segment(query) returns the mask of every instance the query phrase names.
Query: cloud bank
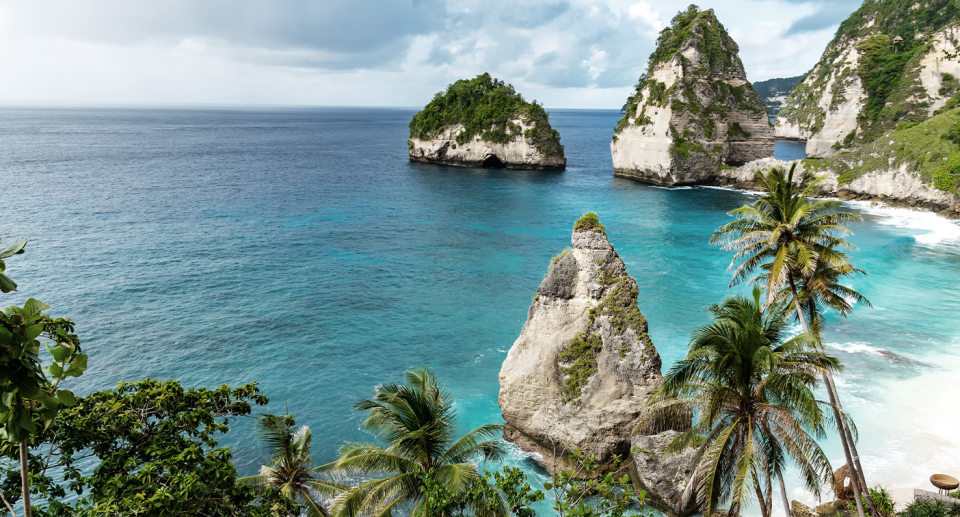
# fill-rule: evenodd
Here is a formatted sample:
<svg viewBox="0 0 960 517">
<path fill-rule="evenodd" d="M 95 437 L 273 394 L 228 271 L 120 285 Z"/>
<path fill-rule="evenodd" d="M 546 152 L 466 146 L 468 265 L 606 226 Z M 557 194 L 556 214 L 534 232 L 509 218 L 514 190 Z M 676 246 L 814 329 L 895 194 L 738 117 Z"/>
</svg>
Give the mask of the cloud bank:
<svg viewBox="0 0 960 517">
<path fill-rule="evenodd" d="M 0 82 L 0 102 L 45 103 L 174 103 L 357 105 L 421 105 L 454 80 L 487 72 L 513 84 L 527 96 L 554 107 L 619 107 L 644 69 L 659 32 L 683 5 L 661 0 L 482 0 L 241 0 L 167 1 L 91 0 L 61 1 L 0 1 L 0 64 L 6 72 Z M 821 1 L 789 0 L 718 0 L 711 6 L 740 46 L 750 80 L 802 74 L 815 63 L 839 22 L 858 7 L 859 0 Z"/>
</svg>

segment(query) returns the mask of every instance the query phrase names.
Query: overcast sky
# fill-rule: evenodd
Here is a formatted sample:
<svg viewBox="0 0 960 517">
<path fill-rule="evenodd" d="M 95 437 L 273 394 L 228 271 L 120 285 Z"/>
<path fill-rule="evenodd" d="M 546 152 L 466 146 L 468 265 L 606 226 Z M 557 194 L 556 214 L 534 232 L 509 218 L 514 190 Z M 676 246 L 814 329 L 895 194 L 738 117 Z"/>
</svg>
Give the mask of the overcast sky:
<svg viewBox="0 0 960 517">
<path fill-rule="evenodd" d="M 537 99 L 549 108 L 609 108 L 621 105 L 644 69 L 658 33 L 687 2 L 654 0 L 261 0 L 0 0 L 0 104 L 242 104 L 388 106 L 422 106 L 453 81 L 487 72 L 514 85 L 528 99 Z M 862 0 L 718 0 L 697 4 L 714 10 L 739 46 L 750 81 L 799 75 L 812 68 L 841 21 L 859 6 Z"/>
</svg>

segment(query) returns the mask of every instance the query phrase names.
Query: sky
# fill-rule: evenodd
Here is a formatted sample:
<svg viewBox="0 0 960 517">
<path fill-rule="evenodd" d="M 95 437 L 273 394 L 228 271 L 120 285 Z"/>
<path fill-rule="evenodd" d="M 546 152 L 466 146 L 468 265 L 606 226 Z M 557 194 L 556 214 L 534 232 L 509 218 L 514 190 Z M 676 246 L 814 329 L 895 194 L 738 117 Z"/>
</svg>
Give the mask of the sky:
<svg viewBox="0 0 960 517">
<path fill-rule="evenodd" d="M 171 105 L 422 106 L 450 83 L 486 72 L 511 84 L 529 100 L 534 98 L 549 108 L 619 108 L 644 70 L 658 33 L 688 3 L 657 0 L 25 0 L 0 0 L 0 105 Z M 740 47 L 740 54 L 750 81 L 801 75 L 813 67 L 841 21 L 860 6 L 860 0 L 701 0 L 701 9 L 711 8 Z"/>
</svg>

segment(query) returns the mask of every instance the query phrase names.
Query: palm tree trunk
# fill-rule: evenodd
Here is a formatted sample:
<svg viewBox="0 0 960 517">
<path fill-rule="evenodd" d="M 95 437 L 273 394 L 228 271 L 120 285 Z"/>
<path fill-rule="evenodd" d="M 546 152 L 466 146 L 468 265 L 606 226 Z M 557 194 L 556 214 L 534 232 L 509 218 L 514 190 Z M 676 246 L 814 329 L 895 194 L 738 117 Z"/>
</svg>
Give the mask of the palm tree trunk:
<svg viewBox="0 0 960 517">
<path fill-rule="evenodd" d="M 758 479 L 755 484 L 755 488 L 756 494 L 758 498 L 758 502 L 760 506 L 761 512 L 762 517 L 770 517 L 770 513 L 765 501 L 764 495 L 761 489 L 760 483 Z"/>
<path fill-rule="evenodd" d="M 861 465 L 860 464 L 858 452 L 856 448 L 856 443 L 852 435 L 850 428 L 844 419 L 843 426 L 849 444 L 853 463 L 856 465 L 856 473 L 863 488 L 868 491 L 865 496 L 868 508 L 872 516 L 877 517 L 881 516 L 870 496 Z M 837 407 L 842 411 L 840 404 L 839 399 L 834 380 L 828 371 L 826 377 L 829 384 L 829 389 L 833 392 Z"/>
<path fill-rule="evenodd" d="M 791 509 L 788 497 L 786 491 L 785 484 L 783 480 L 782 473 L 778 472 L 777 476 L 780 486 L 780 490 L 784 506 L 785 512 L 786 517 L 791 517 Z"/>
<path fill-rule="evenodd" d="M 859 517 L 865 517 L 859 486 L 859 475 L 856 470 L 849 447 L 845 425 L 839 410 L 836 397 L 830 381 L 830 372 L 824 369 L 822 376 L 834 414 L 837 423 L 840 436 L 843 447 L 848 468 L 851 474 L 854 493 Z M 789 273 L 789 280 L 795 306 L 795 310 L 805 332 L 813 336 L 807 323 L 798 295 L 792 273 Z"/>
<path fill-rule="evenodd" d="M 22 496 L 24 507 L 24 517 L 32 517 L 32 512 L 30 500 L 30 483 L 28 465 L 28 455 L 27 442 L 22 440 L 19 445 L 20 460 L 21 468 Z"/>
</svg>

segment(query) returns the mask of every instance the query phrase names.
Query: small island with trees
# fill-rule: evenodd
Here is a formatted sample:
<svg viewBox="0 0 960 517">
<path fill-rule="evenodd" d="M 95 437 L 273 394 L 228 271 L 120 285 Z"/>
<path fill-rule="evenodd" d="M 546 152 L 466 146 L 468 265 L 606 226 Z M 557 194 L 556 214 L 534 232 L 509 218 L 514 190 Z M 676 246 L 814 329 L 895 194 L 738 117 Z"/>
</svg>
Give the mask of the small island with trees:
<svg viewBox="0 0 960 517">
<path fill-rule="evenodd" d="M 485 73 L 469 80 L 460 80 L 448 86 L 447 91 L 438 93 L 411 121 L 408 148 L 410 161 L 451 165 L 517 169 L 564 170 L 567 165 L 563 147 L 560 143 L 560 134 L 550 126 L 548 113 L 536 101 L 528 102 L 512 86 Z"/>
</svg>

